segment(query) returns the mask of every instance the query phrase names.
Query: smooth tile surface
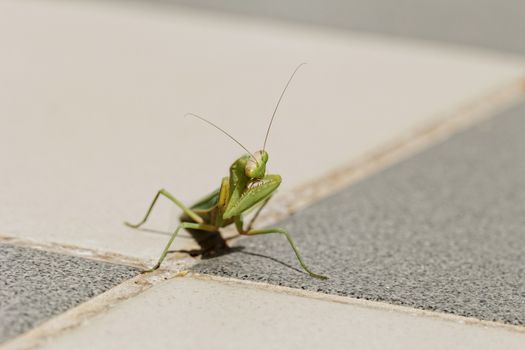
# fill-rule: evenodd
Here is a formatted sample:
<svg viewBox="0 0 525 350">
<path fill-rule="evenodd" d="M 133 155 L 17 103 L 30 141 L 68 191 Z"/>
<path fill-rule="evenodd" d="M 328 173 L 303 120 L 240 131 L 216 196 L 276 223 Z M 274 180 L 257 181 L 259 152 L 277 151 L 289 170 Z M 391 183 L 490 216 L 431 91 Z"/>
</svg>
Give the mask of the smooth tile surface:
<svg viewBox="0 0 525 350">
<path fill-rule="evenodd" d="M 316 177 L 458 107 L 522 76 L 524 66 L 504 59 L 396 41 L 390 42 L 366 37 L 269 22 L 253 22 L 234 17 L 213 17 L 186 10 L 157 12 L 140 7 L 89 3 L 3 1 L 0 5 L 0 40 L 5 54 L 0 56 L 0 160 L 0 234 L 79 246 L 148 259 L 157 259 L 167 237 L 152 233 L 135 233 L 121 224 L 125 220 L 139 220 L 158 188 L 165 187 L 187 204 L 217 187 L 232 161 L 243 151 L 214 129 L 182 116 L 189 111 L 201 113 L 230 131 L 253 150 L 261 146 L 268 119 L 284 83 L 298 62 L 309 61 L 292 85 L 281 108 L 269 141 L 270 171 L 283 175 L 283 191 Z M 179 211 L 163 200 L 147 228 L 170 232 L 175 226 Z M 174 247 L 191 247 L 193 240 L 180 238 Z"/>
<path fill-rule="evenodd" d="M 424 1 L 414 0 L 289 0 L 249 1 L 227 0 L 220 1 L 202 0 L 163 0 L 157 2 L 165 4 L 176 3 L 247 14 L 292 20 L 354 30 L 422 39 L 427 39 L 454 43 L 462 45 L 476 46 L 525 54 L 525 42 L 522 37 L 525 32 L 525 3 L 521 0 L 507 0 L 503 1 L 493 0 L 428 0 Z"/>
<path fill-rule="evenodd" d="M 518 349 L 525 341 L 524 334 L 499 329 L 476 326 L 384 310 L 370 309 L 359 306 L 329 302 L 262 290 L 243 286 L 183 278 L 178 278 L 166 282 L 118 305 L 107 313 L 96 317 L 87 324 L 49 342 L 43 349 L 100 349 L 189 348 L 246 349 L 319 349 L 329 345 L 331 349 L 422 349 Z"/>
<path fill-rule="evenodd" d="M 326 281 L 318 281 L 299 271 L 292 251 L 283 237 L 253 237 L 238 240 L 244 250 L 204 262 L 194 268 L 200 272 L 236 277 L 322 292 L 380 301 L 512 324 L 525 325 L 525 136 L 525 103 L 512 109 L 410 159 L 398 164 L 304 210 L 280 224 L 292 233 L 312 269 L 331 277 Z"/>
<path fill-rule="evenodd" d="M 137 270 L 129 267 L 99 262 L 5 244 L 0 244 L 0 343 L 1 343 L 32 328 L 46 320 L 71 308 L 107 290 L 123 281 L 137 274 Z"/>
</svg>

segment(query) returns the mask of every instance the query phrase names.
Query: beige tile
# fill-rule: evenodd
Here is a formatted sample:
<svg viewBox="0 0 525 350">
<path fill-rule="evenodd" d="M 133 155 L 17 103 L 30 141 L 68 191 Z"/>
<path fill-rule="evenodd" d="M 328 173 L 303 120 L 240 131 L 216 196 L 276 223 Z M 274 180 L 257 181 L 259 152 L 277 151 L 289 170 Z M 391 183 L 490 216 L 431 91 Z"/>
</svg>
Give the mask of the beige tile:
<svg viewBox="0 0 525 350">
<path fill-rule="evenodd" d="M 169 348 L 192 349 L 323 349 L 449 349 L 518 349 L 525 341 L 525 334 L 496 328 L 464 324 L 459 322 L 428 317 L 418 316 L 387 309 L 375 309 L 362 306 L 313 299 L 249 287 L 243 285 L 220 282 L 196 280 L 191 278 L 176 278 L 152 288 L 132 299 L 118 305 L 105 314 L 97 316 L 82 326 L 49 341 L 42 349 L 156 349 Z"/>
<path fill-rule="evenodd" d="M 266 21 L 251 21 L 235 17 L 218 17 L 182 9 L 164 12 L 123 4 L 3 1 L 0 5 L 0 102 L 0 233 L 38 241 L 62 243 L 103 250 L 140 258 L 156 258 L 167 237 L 148 233 L 134 234 L 122 225 L 122 221 L 139 219 L 157 189 L 164 186 L 187 203 L 216 188 L 229 165 L 243 151 L 221 134 L 197 121 L 181 117 L 188 111 L 199 113 L 220 124 L 252 149 L 260 148 L 272 108 L 289 74 L 299 62 L 309 61 L 294 81 L 282 105 L 270 137 L 270 171 L 279 173 L 284 177 L 283 191 L 315 178 L 435 118 L 512 81 L 523 74 L 523 65 L 509 58 L 397 40 L 391 40 Z M 149 228 L 171 230 L 176 222 L 176 211 L 164 201 L 155 213 Z M 189 246 L 190 239 L 179 239 L 178 246 Z"/>
</svg>

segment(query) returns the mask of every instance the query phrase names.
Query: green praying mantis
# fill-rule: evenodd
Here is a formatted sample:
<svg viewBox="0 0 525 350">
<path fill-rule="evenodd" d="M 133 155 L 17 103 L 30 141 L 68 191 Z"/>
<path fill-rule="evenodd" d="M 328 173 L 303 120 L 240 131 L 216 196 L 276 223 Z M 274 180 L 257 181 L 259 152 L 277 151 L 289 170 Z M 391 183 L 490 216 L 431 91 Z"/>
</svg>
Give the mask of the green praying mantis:
<svg viewBox="0 0 525 350">
<path fill-rule="evenodd" d="M 281 183 L 281 176 L 274 174 L 266 174 L 266 165 L 269 158 L 266 148 L 268 138 L 277 110 L 290 83 L 297 72 L 305 63 L 297 66 L 288 80 L 279 98 L 274 110 L 266 133 L 262 150 L 252 153 L 236 139 L 221 128 L 208 120 L 192 113 L 187 114 L 209 124 L 224 133 L 248 153 L 235 160 L 229 170 L 229 176 L 223 178 L 220 187 L 193 205 L 188 207 L 164 189 L 158 190 L 143 219 L 137 224 L 124 223 L 129 227 L 138 228 L 146 222 L 160 196 L 165 197 L 170 200 L 182 210 L 181 222 L 171 236 L 155 266 L 143 272 L 150 272 L 159 268 L 169 251 L 171 245 L 181 229 L 204 231 L 220 235 L 220 228 L 234 224 L 239 235 L 250 236 L 269 234 L 279 234 L 285 237 L 293 250 L 297 259 L 302 267 L 310 276 L 321 279 L 326 279 L 327 277 L 314 273 L 306 266 L 292 237 L 284 228 L 276 228 L 254 229 L 253 225 L 260 212 L 269 201 Z M 245 226 L 243 216 L 259 205 L 258 209 L 248 224 Z"/>
</svg>

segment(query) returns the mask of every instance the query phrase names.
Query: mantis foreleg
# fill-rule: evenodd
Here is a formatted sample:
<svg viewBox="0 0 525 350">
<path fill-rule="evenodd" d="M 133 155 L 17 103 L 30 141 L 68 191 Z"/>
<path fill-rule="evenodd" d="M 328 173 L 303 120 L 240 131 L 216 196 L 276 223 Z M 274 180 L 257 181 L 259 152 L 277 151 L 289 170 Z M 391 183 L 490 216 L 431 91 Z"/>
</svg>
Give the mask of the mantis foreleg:
<svg viewBox="0 0 525 350">
<path fill-rule="evenodd" d="M 181 208 L 186 215 L 196 222 L 201 224 L 204 222 L 202 218 L 193 211 L 187 207 L 181 202 L 170 194 L 169 192 L 164 189 L 160 189 L 157 193 L 143 219 L 137 224 L 132 224 L 125 222 L 126 225 L 133 228 L 138 228 L 146 222 L 150 214 L 160 195 L 162 195 L 169 199 L 180 208 Z"/>
<path fill-rule="evenodd" d="M 161 255 L 158 261 L 154 267 L 149 269 L 142 272 L 145 273 L 153 271 L 159 268 L 166 256 L 169 251 L 171 245 L 181 229 L 184 228 L 201 230 L 211 232 L 216 232 L 219 230 L 215 226 L 203 224 L 192 223 L 186 222 L 181 222 L 178 226 L 170 238 Z"/>
</svg>

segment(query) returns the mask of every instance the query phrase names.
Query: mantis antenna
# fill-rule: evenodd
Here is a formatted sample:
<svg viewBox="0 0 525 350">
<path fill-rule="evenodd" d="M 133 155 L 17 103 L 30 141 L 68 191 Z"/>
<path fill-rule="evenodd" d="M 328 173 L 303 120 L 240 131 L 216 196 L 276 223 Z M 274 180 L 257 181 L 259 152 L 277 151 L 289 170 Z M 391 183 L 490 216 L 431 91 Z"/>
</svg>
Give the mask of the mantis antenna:
<svg viewBox="0 0 525 350">
<path fill-rule="evenodd" d="M 281 94 L 276 105 L 271 118 L 266 134 L 263 146 L 263 151 L 264 151 L 272 124 L 278 108 L 283 97 L 289 85 L 297 71 L 304 65 L 307 63 L 303 62 L 296 67 L 294 71 L 290 77 Z"/>
<path fill-rule="evenodd" d="M 187 116 L 191 116 L 199 119 L 221 131 L 250 154 L 253 159 L 257 162 L 257 161 L 253 153 L 251 152 L 243 145 L 240 142 L 227 132 L 212 122 L 198 115 L 192 113 L 188 113 L 184 115 Z"/>
</svg>

